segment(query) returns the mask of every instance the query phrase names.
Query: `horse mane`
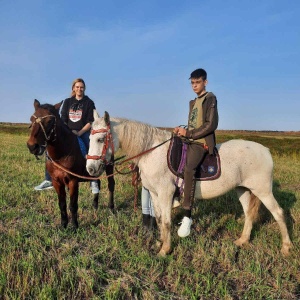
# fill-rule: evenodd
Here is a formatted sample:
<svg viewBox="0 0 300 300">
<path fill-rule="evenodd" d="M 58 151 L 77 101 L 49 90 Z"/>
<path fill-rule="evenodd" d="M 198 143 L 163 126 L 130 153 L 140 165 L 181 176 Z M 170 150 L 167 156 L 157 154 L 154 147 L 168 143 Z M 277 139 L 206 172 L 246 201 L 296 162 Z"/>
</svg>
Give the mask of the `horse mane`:
<svg viewBox="0 0 300 300">
<path fill-rule="evenodd" d="M 39 106 L 41 107 L 40 108 L 48 110 L 49 112 L 56 116 L 59 116 L 60 118 L 59 113 L 55 108 L 53 105 L 49 104 L 43 104 Z"/>
<path fill-rule="evenodd" d="M 171 137 L 171 133 L 165 130 L 162 130 L 152 126 L 138 121 L 134 121 L 126 119 L 120 118 L 115 118 L 117 119 L 112 119 L 112 123 L 118 127 L 118 132 L 120 144 L 120 147 L 126 152 L 128 156 L 134 156 L 155 146 Z"/>
<path fill-rule="evenodd" d="M 50 113 L 56 116 L 56 120 L 59 121 L 57 124 L 60 124 L 62 131 L 63 134 L 66 135 L 73 135 L 72 131 L 62 120 L 58 110 L 53 105 L 46 103 L 47 104 L 42 104 L 41 103 L 40 108 L 48 110 Z"/>
</svg>

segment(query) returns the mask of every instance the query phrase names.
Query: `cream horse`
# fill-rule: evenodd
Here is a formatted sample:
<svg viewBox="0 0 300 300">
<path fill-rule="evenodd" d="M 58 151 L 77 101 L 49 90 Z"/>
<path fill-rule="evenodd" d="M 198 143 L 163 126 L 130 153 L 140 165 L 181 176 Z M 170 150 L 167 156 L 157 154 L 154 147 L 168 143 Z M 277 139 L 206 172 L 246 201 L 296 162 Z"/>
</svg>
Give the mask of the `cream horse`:
<svg viewBox="0 0 300 300">
<path fill-rule="evenodd" d="M 254 219 L 258 212 L 260 200 L 272 214 L 279 226 L 282 236 L 282 254 L 287 255 L 292 247 L 282 209 L 277 202 L 272 193 L 272 183 L 273 163 L 271 155 L 268 149 L 260 144 L 251 141 L 239 140 L 231 140 L 217 145 L 221 160 L 221 177 L 212 181 L 205 181 L 197 182 L 195 194 L 196 199 L 208 199 L 220 196 L 235 188 L 243 208 L 245 216 L 245 222 L 241 237 L 235 241 L 236 245 L 241 246 L 249 241 Z M 102 119 L 95 110 L 90 141 L 89 153 L 86 166 L 88 173 L 92 176 L 100 176 L 105 169 L 105 164 L 109 162 L 113 151 L 117 151 L 120 147 L 128 157 L 133 157 L 171 138 L 171 132 L 164 131 L 143 123 L 120 118 L 110 118 L 107 111 Z M 167 153 L 169 141 L 154 150 L 135 158 L 134 162 L 140 169 L 142 184 L 150 191 L 160 232 L 161 247 L 158 254 L 164 256 L 171 251 L 171 219 L 172 201 L 175 188 L 176 177 L 170 171 L 167 164 Z"/>
</svg>

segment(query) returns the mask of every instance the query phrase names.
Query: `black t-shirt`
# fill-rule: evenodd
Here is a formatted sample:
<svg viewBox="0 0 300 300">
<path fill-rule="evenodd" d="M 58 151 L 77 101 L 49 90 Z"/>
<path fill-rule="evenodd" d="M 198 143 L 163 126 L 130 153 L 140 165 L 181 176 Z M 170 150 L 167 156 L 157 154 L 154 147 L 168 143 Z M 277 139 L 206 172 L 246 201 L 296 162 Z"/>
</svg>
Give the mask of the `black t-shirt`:
<svg viewBox="0 0 300 300">
<path fill-rule="evenodd" d="M 94 102 L 87 96 L 85 96 L 80 100 L 78 100 L 74 97 L 69 98 L 65 99 L 61 112 L 61 117 L 64 123 L 66 123 L 71 130 L 75 130 L 79 131 L 88 123 L 92 123 L 94 120 L 93 115 L 93 111 L 95 108 Z"/>
</svg>

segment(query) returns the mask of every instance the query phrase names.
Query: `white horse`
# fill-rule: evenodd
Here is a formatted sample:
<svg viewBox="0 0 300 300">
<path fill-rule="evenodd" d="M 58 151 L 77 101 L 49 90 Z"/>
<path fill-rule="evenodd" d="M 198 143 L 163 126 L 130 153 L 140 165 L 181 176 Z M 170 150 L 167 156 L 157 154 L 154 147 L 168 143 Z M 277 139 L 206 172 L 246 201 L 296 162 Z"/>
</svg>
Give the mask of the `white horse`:
<svg viewBox="0 0 300 300">
<path fill-rule="evenodd" d="M 236 245 L 241 246 L 249 241 L 254 219 L 258 212 L 260 200 L 272 214 L 279 226 L 282 236 L 282 254 L 287 255 L 292 247 L 282 209 L 277 202 L 272 193 L 272 184 L 273 162 L 269 149 L 255 142 L 242 140 L 231 140 L 217 145 L 221 161 L 221 176 L 217 179 L 210 181 L 201 181 L 196 183 L 195 198 L 200 199 L 208 199 L 220 196 L 235 188 L 243 208 L 245 216 L 245 224 L 240 238 L 235 241 Z M 91 176 L 100 176 L 104 170 L 105 163 L 109 162 L 114 148 L 116 152 L 120 147 L 128 157 L 133 157 L 171 138 L 171 132 L 164 131 L 143 123 L 119 118 L 110 118 L 107 111 L 102 119 L 95 110 L 90 141 L 89 155 L 86 163 L 87 170 Z M 153 150 L 135 158 L 134 162 L 140 169 L 142 184 L 150 191 L 160 232 L 161 247 L 158 254 L 163 256 L 171 252 L 171 233 L 170 235 L 172 202 L 175 186 L 176 177 L 170 171 L 167 164 L 167 152 L 170 141 Z"/>
</svg>

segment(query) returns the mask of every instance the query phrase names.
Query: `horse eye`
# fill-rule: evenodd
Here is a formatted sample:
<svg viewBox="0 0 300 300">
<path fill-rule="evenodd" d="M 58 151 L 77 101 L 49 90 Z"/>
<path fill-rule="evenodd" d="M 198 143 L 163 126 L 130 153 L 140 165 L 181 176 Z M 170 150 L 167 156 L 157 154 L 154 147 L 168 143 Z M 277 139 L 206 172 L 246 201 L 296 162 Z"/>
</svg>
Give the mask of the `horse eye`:
<svg viewBox="0 0 300 300">
<path fill-rule="evenodd" d="M 104 138 L 99 138 L 98 141 L 100 143 L 104 143 Z"/>
<path fill-rule="evenodd" d="M 30 129 L 32 126 L 32 124 L 30 124 L 28 128 Z"/>
</svg>

